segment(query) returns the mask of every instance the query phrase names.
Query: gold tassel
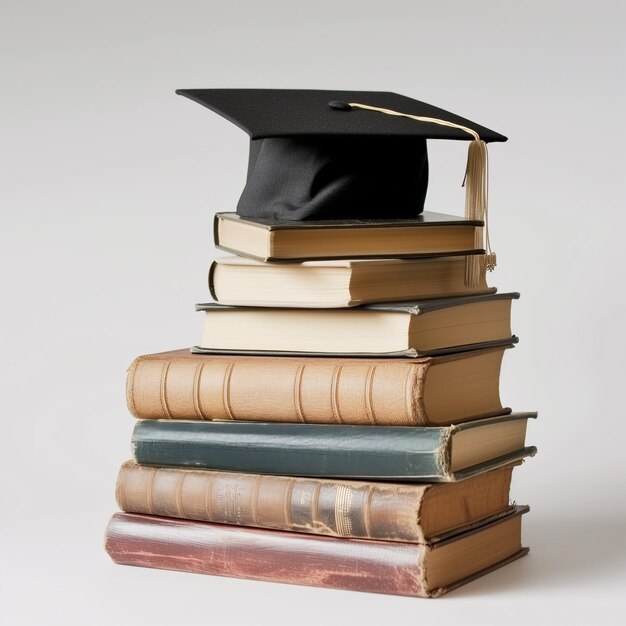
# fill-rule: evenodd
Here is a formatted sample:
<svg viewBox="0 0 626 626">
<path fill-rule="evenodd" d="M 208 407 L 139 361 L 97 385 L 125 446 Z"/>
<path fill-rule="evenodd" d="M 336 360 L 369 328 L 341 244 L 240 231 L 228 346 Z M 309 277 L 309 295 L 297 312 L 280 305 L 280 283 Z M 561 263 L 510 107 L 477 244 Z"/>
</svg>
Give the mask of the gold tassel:
<svg viewBox="0 0 626 626">
<path fill-rule="evenodd" d="M 470 287 L 478 286 L 482 269 L 492 271 L 496 266 L 496 257 L 490 247 L 487 216 L 488 216 L 488 153 L 487 144 L 474 133 L 474 140 L 469 144 L 467 162 L 463 185 L 466 189 L 465 208 L 465 219 L 480 220 L 484 222 L 485 242 L 485 256 L 473 255 L 466 257 L 466 269 L 465 284 Z M 477 231 L 474 247 L 483 248 L 483 236 L 482 231 Z"/>
<path fill-rule="evenodd" d="M 496 256 L 491 249 L 488 227 L 488 155 L 487 144 L 481 140 L 477 132 L 468 127 L 441 119 L 411 115 L 388 109 L 381 108 L 359 103 L 334 103 L 334 106 L 343 104 L 345 108 L 357 108 L 384 113 L 389 115 L 409 118 L 417 121 L 428 122 L 459 129 L 470 134 L 473 138 L 469 145 L 467 162 L 463 185 L 466 189 L 465 208 L 465 219 L 484 221 L 484 228 L 476 230 L 475 241 L 475 248 L 485 249 L 485 255 L 467 255 L 466 261 L 465 286 L 472 287 L 478 286 L 482 269 L 492 271 L 496 265 Z M 483 230 L 484 232 L 484 246 L 483 243 Z"/>
</svg>

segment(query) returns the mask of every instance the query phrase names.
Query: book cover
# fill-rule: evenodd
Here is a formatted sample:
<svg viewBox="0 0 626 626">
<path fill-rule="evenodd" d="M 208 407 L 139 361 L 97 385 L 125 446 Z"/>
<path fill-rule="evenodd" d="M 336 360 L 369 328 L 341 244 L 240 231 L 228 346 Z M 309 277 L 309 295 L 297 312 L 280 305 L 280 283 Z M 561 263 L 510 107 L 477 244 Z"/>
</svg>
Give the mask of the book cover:
<svg viewBox="0 0 626 626">
<path fill-rule="evenodd" d="M 123 513 L 113 515 L 106 530 L 105 549 L 114 562 L 120 564 L 310 586 L 419 597 L 435 597 L 526 554 L 527 550 L 521 546 L 521 515 L 529 509 L 519 506 L 509 515 L 435 543 L 417 544 L 336 538 Z"/>
<path fill-rule="evenodd" d="M 278 422 L 414 426 L 460 422 L 508 412 L 502 405 L 499 392 L 500 369 L 505 347 L 465 352 L 447 356 L 406 359 L 336 358 L 194 354 L 186 349 L 137 357 L 129 367 L 126 380 L 127 405 L 131 413 L 141 419 L 274 421 Z"/>
<path fill-rule="evenodd" d="M 211 302 L 196 305 L 196 310 L 206 313 L 202 345 L 193 347 L 192 352 L 199 354 L 222 354 L 304 356 L 386 357 L 393 358 L 449 354 L 506 345 L 518 342 L 510 327 L 510 303 L 519 297 L 519 293 L 496 293 L 418 301 L 374 304 L 342 309 L 295 309 L 235 307 Z M 388 328 L 381 333 L 384 322 Z"/>
<path fill-rule="evenodd" d="M 504 515 L 510 511 L 509 492 L 513 465 L 508 466 L 454 483 L 419 484 L 303 478 L 185 468 L 143 466 L 128 460 L 120 469 L 116 487 L 116 499 L 123 512 L 191 519 L 202 521 L 333 536 L 419 543 L 435 540 L 462 528 Z"/>
<path fill-rule="evenodd" d="M 351 258 L 424 258 L 448 255 L 472 255 L 485 253 L 483 249 L 476 246 L 476 241 L 482 241 L 481 233 L 484 223 L 480 220 L 468 220 L 455 216 L 430 212 L 425 212 L 411 219 L 373 219 L 304 220 L 300 221 L 245 217 L 229 212 L 216 214 L 214 220 L 214 241 L 217 248 L 245 257 L 263 261 L 297 261 Z"/>
<path fill-rule="evenodd" d="M 142 420 L 136 424 L 132 438 L 134 460 L 145 465 L 200 467 L 217 470 L 298 476 L 312 476 L 355 479 L 391 480 L 419 482 L 444 482 L 458 480 L 512 463 L 535 453 L 537 449 L 524 445 L 527 419 L 536 417 L 536 413 L 513 413 L 508 415 L 484 419 L 446 427 L 398 427 L 242 422 Z"/>
<path fill-rule="evenodd" d="M 263 262 L 235 256 L 217 258 L 211 265 L 208 275 L 208 286 L 212 299 L 222 304 L 238 306 L 314 308 L 338 308 L 360 306 L 364 304 L 473 295 L 478 294 L 495 293 L 497 289 L 487 286 L 485 262 L 483 258 L 475 286 L 466 285 L 467 258 L 462 256 L 410 259 L 352 259 L 325 261 L 289 262 Z"/>
<path fill-rule="evenodd" d="M 326 229 L 331 228 L 335 229 L 368 228 L 394 228 L 411 226 L 429 227 L 445 225 L 476 226 L 484 226 L 483 220 L 467 219 L 454 215 L 429 211 L 424 211 L 420 214 L 411 219 L 342 219 L 322 220 L 312 219 L 297 221 L 291 221 L 258 217 L 243 217 L 234 212 L 219 212 L 215 214 L 215 221 L 221 220 L 244 221 L 269 231 L 276 230 L 301 230 Z"/>
</svg>

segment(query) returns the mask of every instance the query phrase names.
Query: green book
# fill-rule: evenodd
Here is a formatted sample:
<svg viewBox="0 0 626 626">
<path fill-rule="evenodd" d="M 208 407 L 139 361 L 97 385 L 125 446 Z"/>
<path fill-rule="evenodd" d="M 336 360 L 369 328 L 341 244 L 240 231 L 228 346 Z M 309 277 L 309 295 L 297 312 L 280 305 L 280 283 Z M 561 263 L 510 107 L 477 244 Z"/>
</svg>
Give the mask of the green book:
<svg viewBox="0 0 626 626">
<path fill-rule="evenodd" d="M 535 448 L 525 446 L 527 419 L 536 417 L 536 413 L 513 413 L 511 414 L 443 427 L 396 427 L 240 422 L 147 420 L 138 422 L 133 435 L 134 458 L 139 464 L 161 466 L 181 466 L 278 475 L 391 480 L 414 482 L 445 482 L 457 480 L 517 461 L 536 452 Z"/>
</svg>

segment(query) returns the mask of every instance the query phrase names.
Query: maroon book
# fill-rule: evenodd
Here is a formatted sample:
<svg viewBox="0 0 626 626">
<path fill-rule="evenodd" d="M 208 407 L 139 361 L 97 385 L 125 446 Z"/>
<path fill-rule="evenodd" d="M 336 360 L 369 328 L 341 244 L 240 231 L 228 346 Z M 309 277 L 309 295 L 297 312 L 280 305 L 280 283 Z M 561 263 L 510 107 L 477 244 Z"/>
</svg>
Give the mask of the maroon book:
<svg viewBox="0 0 626 626">
<path fill-rule="evenodd" d="M 106 550 L 115 563 L 214 575 L 369 592 L 424 597 L 435 597 L 526 554 L 527 549 L 521 547 L 521 514 L 527 511 L 529 507 L 516 507 L 511 514 L 462 532 L 457 532 L 432 543 L 414 544 L 328 537 L 133 514 L 118 513 L 113 516 L 106 531 Z"/>
</svg>

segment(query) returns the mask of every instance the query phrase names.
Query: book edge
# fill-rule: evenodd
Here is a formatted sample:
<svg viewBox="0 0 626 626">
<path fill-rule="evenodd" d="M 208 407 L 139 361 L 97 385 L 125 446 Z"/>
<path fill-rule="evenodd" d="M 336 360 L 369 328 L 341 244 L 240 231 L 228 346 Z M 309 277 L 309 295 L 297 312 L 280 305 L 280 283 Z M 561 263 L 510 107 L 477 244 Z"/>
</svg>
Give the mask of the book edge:
<svg viewBox="0 0 626 626">
<path fill-rule="evenodd" d="M 273 220 L 266 218 L 257 218 L 241 216 L 234 212 L 215 212 L 215 219 L 238 221 L 262 228 L 269 231 L 276 230 L 289 230 L 333 228 L 337 229 L 352 228 L 369 228 L 417 226 L 423 227 L 436 226 L 463 226 L 484 227 L 484 221 L 477 219 L 467 219 L 460 216 L 432 211 L 424 211 L 414 218 L 390 220 L 360 220 L 356 219 L 342 220 L 303 220 L 299 221 Z"/>
</svg>

